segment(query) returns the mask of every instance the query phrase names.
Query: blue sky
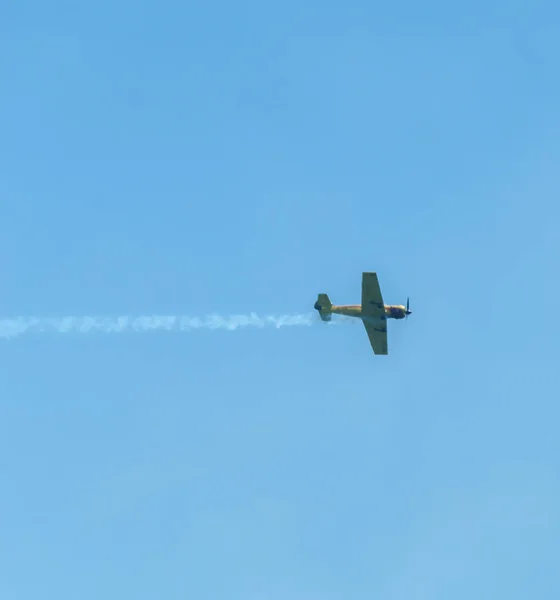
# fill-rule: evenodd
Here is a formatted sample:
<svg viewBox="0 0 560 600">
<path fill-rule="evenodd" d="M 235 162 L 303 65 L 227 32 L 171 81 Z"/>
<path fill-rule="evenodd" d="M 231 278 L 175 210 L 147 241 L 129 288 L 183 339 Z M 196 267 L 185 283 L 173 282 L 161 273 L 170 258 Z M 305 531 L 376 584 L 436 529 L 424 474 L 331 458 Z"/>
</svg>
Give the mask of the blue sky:
<svg viewBox="0 0 560 600">
<path fill-rule="evenodd" d="M 297 314 L 310 312 L 319 291 L 338 303 L 359 302 L 361 271 L 377 271 L 387 303 L 411 302 L 412 318 L 389 324 L 390 356 L 374 358 L 361 324 L 219 331 L 25 335 L 0 343 L 0 449 L 2 476 L 0 499 L 0 596 L 5 600 L 128 598 L 260 600 L 546 598 L 559 594 L 560 477 L 558 336 L 559 193 L 560 7 L 552 2 L 397 3 L 263 2 L 165 3 L 126 0 L 79 3 L 17 0 L 5 3 L 0 22 L 1 75 L 0 290 L 2 318 L 124 315 Z"/>
</svg>

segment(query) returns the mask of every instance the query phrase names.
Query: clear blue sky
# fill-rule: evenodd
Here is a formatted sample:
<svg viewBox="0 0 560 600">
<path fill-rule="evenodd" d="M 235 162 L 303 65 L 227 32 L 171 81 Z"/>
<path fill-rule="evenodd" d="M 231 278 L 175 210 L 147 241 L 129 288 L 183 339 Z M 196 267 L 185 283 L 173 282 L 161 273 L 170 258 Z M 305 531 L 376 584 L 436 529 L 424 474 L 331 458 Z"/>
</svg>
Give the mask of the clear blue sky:
<svg viewBox="0 0 560 600">
<path fill-rule="evenodd" d="M 560 593 L 559 282 L 560 6 L 555 2 L 366 2 L 187 2 L 7 0 L 0 19 L 0 296 L 1 316 L 129 315 L 292 314 L 311 312 L 318 291 L 339 303 L 359 302 L 361 271 L 378 271 L 386 302 L 401 303 L 410 295 L 413 314 L 407 322 L 390 322 L 390 356 L 374 357 L 361 324 L 178 333 L 59 335 L 26 335 L 0 343 L 0 597 L 4 600 L 222 599 L 227 600 L 445 600 L 553 598 Z"/>
</svg>

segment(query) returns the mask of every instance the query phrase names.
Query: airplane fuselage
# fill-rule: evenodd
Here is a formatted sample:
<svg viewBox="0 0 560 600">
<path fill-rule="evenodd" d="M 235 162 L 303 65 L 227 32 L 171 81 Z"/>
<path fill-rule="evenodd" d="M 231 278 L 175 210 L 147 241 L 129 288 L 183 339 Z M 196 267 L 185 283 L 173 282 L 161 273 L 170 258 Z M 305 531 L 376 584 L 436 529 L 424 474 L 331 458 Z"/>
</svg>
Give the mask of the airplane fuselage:
<svg viewBox="0 0 560 600">
<path fill-rule="evenodd" d="M 334 305 L 330 309 L 330 313 L 359 318 L 363 318 L 361 305 L 342 305 L 338 306 Z M 406 307 L 402 305 L 384 305 L 385 313 L 386 318 L 397 319 L 404 319 L 406 316 Z"/>
</svg>

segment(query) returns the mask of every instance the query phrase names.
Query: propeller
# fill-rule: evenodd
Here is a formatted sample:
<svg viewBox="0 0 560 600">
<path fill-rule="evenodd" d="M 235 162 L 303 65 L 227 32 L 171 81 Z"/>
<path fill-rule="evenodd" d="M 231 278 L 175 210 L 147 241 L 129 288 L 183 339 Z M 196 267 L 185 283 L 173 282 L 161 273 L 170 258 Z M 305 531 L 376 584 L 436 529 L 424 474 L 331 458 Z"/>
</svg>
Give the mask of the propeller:
<svg viewBox="0 0 560 600">
<path fill-rule="evenodd" d="M 407 296 L 406 311 L 406 318 L 407 320 L 409 313 L 410 315 L 412 311 L 409 310 L 409 299 Z"/>
</svg>

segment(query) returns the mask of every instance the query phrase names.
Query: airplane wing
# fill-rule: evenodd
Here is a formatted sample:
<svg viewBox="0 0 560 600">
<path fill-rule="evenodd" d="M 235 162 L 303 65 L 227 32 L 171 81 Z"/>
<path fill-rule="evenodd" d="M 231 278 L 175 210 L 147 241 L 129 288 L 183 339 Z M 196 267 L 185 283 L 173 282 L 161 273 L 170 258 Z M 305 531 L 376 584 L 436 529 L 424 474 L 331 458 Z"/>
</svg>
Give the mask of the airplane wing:
<svg viewBox="0 0 560 600">
<path fill-rule="evenodd" d="M 362 315 L 370 318 L 363 321 L 370 343 L 375 354 L 380 355 L 388 355 L 387 338 L 387 328 L 384 303 L 376 272 L 364 272 L 362 275 Z"/>
<path fill-rule="evenodd" d="M 376 355 L 388 355 L 387 334 L 387 330 L 386 321 L 380 322 L 379 324 L 375 324 L 365 321 L 363 321 L 369 340 L 373 350 Z"/>
<path fill-rule="evenodd" d="M 376 272 L 364 272 L 362 275 L 362 314 L 370 317 L 379 318 L 385 315 L 384 303 Z"/>
</svg>

